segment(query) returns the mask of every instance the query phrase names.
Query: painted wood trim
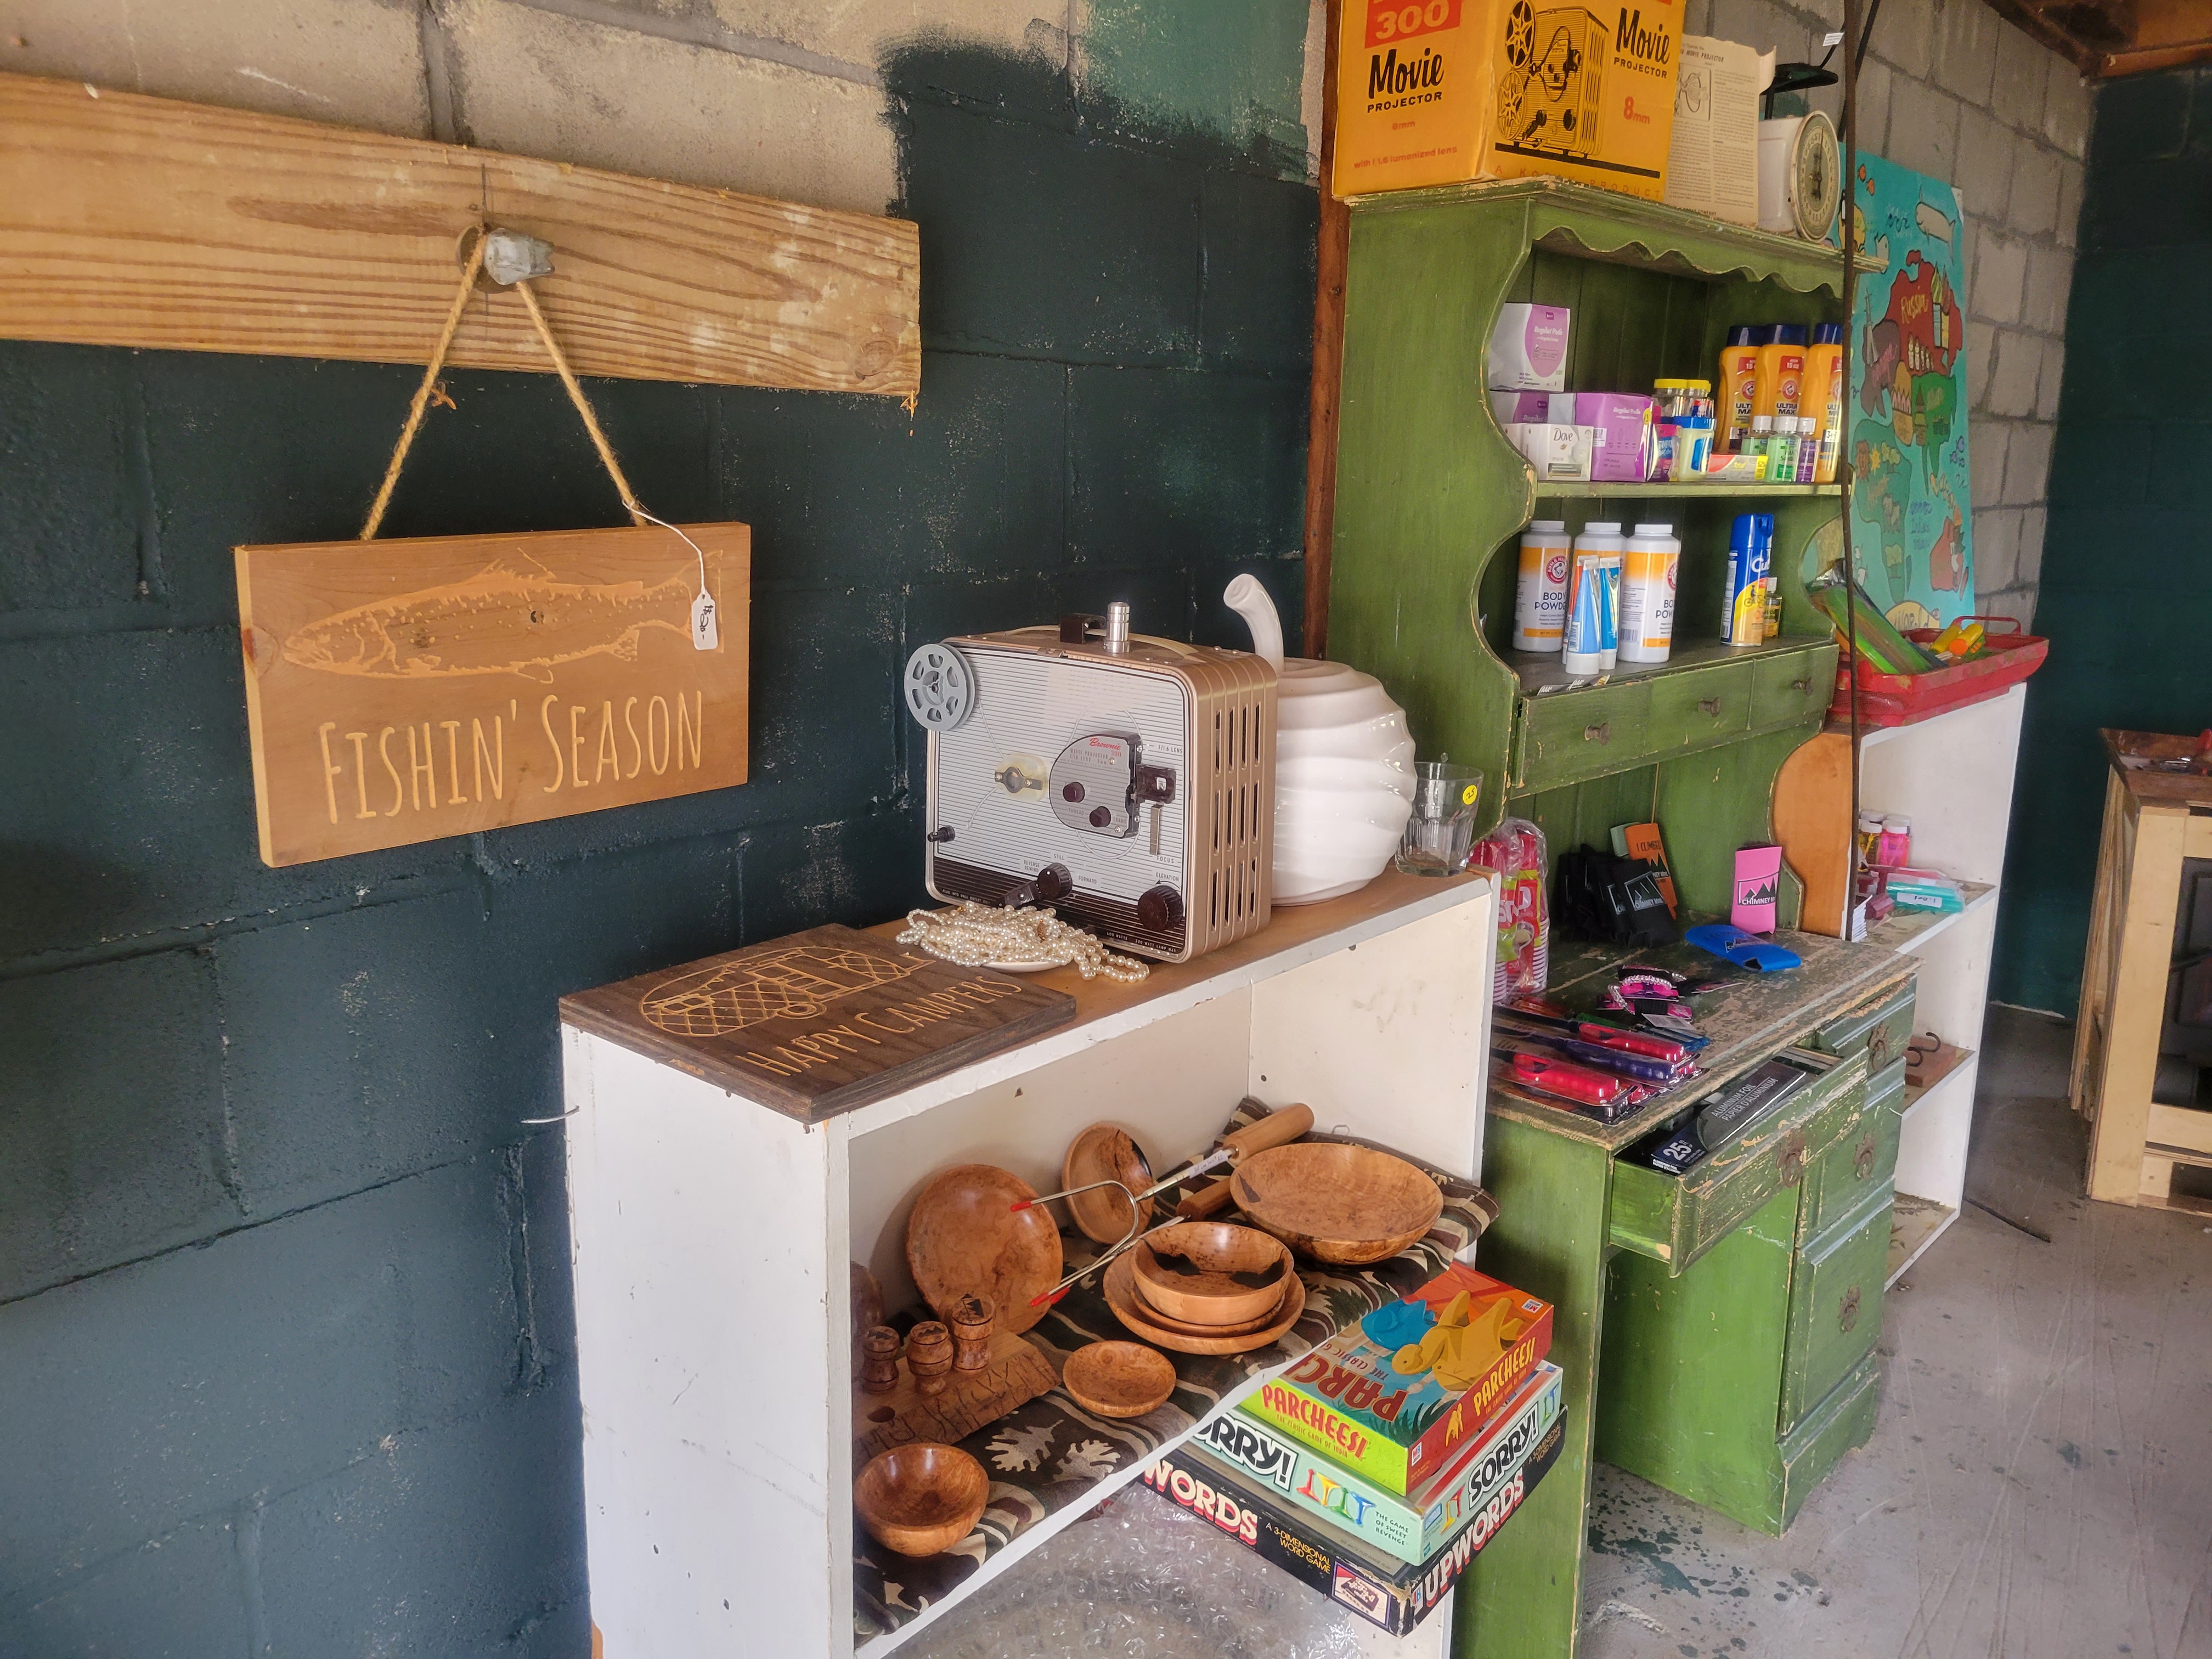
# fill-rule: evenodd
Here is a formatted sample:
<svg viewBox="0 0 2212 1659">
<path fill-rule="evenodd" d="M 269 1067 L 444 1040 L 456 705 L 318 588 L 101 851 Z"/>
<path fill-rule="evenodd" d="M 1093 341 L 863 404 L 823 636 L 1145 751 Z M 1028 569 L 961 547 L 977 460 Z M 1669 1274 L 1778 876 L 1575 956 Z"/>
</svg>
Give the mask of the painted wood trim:
<svg viewBox="0 0 2212 1659">
<path fill-rule="evenodd" d="M 1304 654 L 1318 659 L 1327 656 L 1340 409 L 1342 389 L 1345 303 L 1349 253 L 1350 212 L 1331 190 L 1337 120 L 1339 41 L 1343 0 L 1327 0 L 1319 184 L 1319 210 L 1304 532 L 1305 580 Z"/>
<path fill-rule="evenodd" d="M 2185 830 L 2184 857 L 2191 859 L 2212 859 L 2212 816 L 2200 815 L 2191 817 Z"/>
<path fill-rule="evenodd" d="M 2117 824 L 2124 846 L 2114 873 L 2121 895 L 2118 931 L 2112 958 L 2101 1083 L 2089 1164 L 2089 1197 L 2131 1205 L 2138 1197 L 2172 948 L 2172 933 L 2191 816 L 2185 808 L 2142 804 L 2130 794 Z"/>
<path fill-rule="evenodd" d="M 586 167 L 20 76 L 0 76 L 0 337 L 81 343 L 417 364 L 425 362 L 452 303 L 459 239 L 487 221 L 550 242 L 555 270 L 532 285 L 557 338 L 584 375 L 913 396 L 920 390 L 919 231 L 913 223 L 607 173 Z M 552 368 L 520 301 L 490 289 L 468 307 L 447 359 L 457 366 L 543 372 Z"/>
<path fill-rule="evenodd" d="M 1614 258 L 1650 269 L 1715 279 L 1739 275 L 1754 281 L 1771 280 L 1804 294 L 1823 289 L 1840 296 L 1843 273 L 1839 252 L 1798 238 L 1739 227 L 1705 216 L 1563 179 L 1540 176 L 1503 181 L 1480 181 L 1356 196 L 1348 199 L 1355 214 L 1382 213 L 1448 204 L 1527 200 L 1534 210 L 1533 240 L 1594 258 Z M 1859 270 L 1877 273 L 1886 267 L 1861 255 Z"/>
</svg>

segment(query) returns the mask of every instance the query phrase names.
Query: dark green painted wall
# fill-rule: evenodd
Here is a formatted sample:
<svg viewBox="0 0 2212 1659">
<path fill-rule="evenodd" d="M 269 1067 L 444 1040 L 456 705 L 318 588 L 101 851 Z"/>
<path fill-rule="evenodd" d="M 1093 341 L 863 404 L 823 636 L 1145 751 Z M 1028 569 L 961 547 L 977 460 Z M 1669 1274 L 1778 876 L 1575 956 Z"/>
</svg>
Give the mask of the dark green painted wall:
<svg viewBox="0 0 2212 1659">
<path fill-rule="evenodd" d="M 2193 732 L 2212 723 L 2212 519 L 2206 515 L 2212 471 L 2212 73 L 2185 70 L 2113 80 L 2099 93 L 2066 340 L 2066 356 L 2035 629 L 2051 641 L 2049 662 L 2030 684 L 1991 991 L 1996 999 L 2072 1015 L 2078 1001 L 2106 771 L 2097 733 L 2103 726 Z"/>
<path fill-rule="evenodd" d="M 273 872 L 256 859 L 230 546 L 353 534 L 414 380 L 404 368 L 0 344 L 0 1654 L 581 1655 L 586 1650 L 578 1427 L 559 1135 L 521 1122 L 559 1111 L 554 1000 L 563 993 L 826 921 L 878 921 L 920 900 L 915 729 L 895 703 L 895 672 L 917 641 L 1131 599 L 1145 630 L 1243 643 L 1218 595 L 1239 570 L 1266 580 L 1297 637 L 1315 198 L 1259 136 L 1246 151 L 1083 98 L 1038 61 L 943 49 L 888 63 L 909 214 L 922 226 L 925 356 L 921 403 L 605 382 L 593 394 L 642 499 L 667 518 L 742 519 L 755 526 L 753 781 L 744 789 Z M 619 510 L 551 378 L 463 373 L 416 447 L 386 529 L 391 535 L 611 524 Z"/>
</svg>

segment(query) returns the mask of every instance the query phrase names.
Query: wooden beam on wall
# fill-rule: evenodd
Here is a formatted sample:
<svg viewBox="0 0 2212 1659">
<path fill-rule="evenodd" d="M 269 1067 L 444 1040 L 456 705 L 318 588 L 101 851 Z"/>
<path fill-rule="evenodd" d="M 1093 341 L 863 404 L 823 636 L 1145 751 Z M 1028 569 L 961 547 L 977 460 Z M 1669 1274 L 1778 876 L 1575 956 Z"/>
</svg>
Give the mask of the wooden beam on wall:
<svg viewBox="0 0 2212 1659">
<path fill-rule="evenodd" d="M 1337 113 L 1336 87 L 1342 0 L 1329 0 L 1327 5 L 1316 300 L 1314 320 L 1304 544 L 1306 586 L 1303 653 L 1310 659 L 1326 657 L 1342 363 L 1349 221 L 1348 208 L 1332 193 L 1332 177 Z"/>
<path fill-rule="evenodd" d="M 555 271 L 533 286 L 576 370 L 599 376 L 910 396 L 919 391 L 919 234 L 913 223 L 607 173 L 580 167 L 18 76 L 0 76 L 0 338 L 421 364 L 451 305 L 462 236 L 480 223 L 508 227 L 551 243 Z M 551 367 L 519 301 L 489 294 L 469 307 L 447 360 L 461 366 L 546 372 Z"/>
</svg>

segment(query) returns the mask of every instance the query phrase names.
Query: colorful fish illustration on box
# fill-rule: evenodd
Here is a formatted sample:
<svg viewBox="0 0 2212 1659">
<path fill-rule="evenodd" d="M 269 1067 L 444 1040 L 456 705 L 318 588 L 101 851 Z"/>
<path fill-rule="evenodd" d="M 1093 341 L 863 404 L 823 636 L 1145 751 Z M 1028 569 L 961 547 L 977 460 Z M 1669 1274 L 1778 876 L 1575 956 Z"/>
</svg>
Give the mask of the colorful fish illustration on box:
<svg viewBox="0 0 2212 1659">
<path fill-rule="evenodd" d="M 543 572 L 520 570 L 501 560 L 463 580 L 352 607 L 304 625 L 284 640 L 282 655 L 294 665 L 323 672 L 367 677 L 414 678 L 510 673 L 549 684 L 554 666 L 600 653 L 635 661 L 643 631 L 658 629 L 686 637 L 699 580 L 690 569 L 679 568 L 663 582 L 574 583 L 556 580 Z"/>
</svg>

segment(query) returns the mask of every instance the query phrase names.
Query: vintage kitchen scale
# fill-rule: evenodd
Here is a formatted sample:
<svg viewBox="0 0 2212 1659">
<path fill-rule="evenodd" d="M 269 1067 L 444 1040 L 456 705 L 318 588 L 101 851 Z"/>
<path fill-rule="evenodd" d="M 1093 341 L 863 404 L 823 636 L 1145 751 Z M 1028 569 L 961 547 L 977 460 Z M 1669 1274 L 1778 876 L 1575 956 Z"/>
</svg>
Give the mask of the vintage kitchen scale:
<svg viewBox="0 0 2212 1659">
<path fill-rule="evenodd" d="M 1274 807 L 1276 672 L 1261 656 L 1131 634 L 1127 605 L 1115 603 L 1105 617 L 1068 616 L 1060 624 L 956 638 L 915 650 L 902 680 L 908 709 L 928 732 L 927 888 L 938 899 L 1002 905 L 1042 903 L 1116 946 L 1165 961 L 1182 961 L 1264 927 L 1269 918 Z"/>
</svg>

